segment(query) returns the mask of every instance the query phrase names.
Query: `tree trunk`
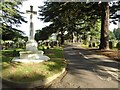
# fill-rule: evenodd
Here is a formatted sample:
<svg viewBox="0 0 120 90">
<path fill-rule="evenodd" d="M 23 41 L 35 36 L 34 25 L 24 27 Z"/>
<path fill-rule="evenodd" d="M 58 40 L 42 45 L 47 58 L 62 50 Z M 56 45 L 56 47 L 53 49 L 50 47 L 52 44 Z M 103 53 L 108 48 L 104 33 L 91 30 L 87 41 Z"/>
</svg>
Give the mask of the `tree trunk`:
<svg viewBox="0 0 120 90">
<path fill-rule="evenodd" d="M 108 31 L 109 27 L 109 6 L 108 2 L 102 2 L 101 5 L 102 10 L 101 17 L 101 34 L 100 45 L 99 49 L 101 50 L 101 49 L 105 50 L 109 49 L 109 29 Z"/>
<path fill-rule="evenodd" d="M 74 40 L 73 33 L 74 32 L 70 32 L 71 38 L 70 42 L 71 41 L 73 44 L 73 38 Z"/>
<path fill-rule="evenodd" d="M 77 42 L 79 42 L 79 35 L 77 31 Z"/>
<path fill-rule="evenodd" d="M 64 43 L 64 31 L 62 29 L 61 34 L 61 45 L 65 44 Z"/>
</svg>

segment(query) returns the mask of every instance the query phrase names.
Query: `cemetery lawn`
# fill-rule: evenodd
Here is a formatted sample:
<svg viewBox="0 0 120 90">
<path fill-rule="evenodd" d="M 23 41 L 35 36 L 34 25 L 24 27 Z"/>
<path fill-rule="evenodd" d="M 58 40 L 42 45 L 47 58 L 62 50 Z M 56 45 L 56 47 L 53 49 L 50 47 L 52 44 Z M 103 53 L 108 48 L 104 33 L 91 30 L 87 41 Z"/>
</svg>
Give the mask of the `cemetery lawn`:
<svg viewBox="0 0 120 90">
<path fill-rule="evenodd" d="M 100 50 L 96 50 L 94 51 L 101 55 L 104 55 L 110 58 L 110 59 L 120 61 L 120 51 L 116 50 L 108 50 L 104 51 Z"/>
<path fill-rule="evenodd" d="M 3 59 L 2 64 L 2 75 L 3 79 L 6 79 L 18 82 L 29 82 L 39 80 L 44 80 L 44 79 L 54 75 L 55 74 L 56 74 L 62 71 L 66 66 L 66 65 L 63 52 L 63 48 L 56 47 L 52 49 L 46 49 L 45 51 L 45 55 L 46 55 L 50 57 L 50 60 L 39 63 L 25 63 L 15 62 L 11 62 L 11 60 L 13 57 L 14 56 L 10 54 L 16 54 L 12 51 L 3 51 L 2 57 L 3 55 L 2 61 Z M 7 53 L 9 52 L 9 54 Z"/>
<path fill-rule="evenodd" d="M 120 63 L 120 50 L 116 50 L 118 49 L 114 47 L 113 49 L 107 50 L 97 50 L 99 49 L 95 47 L 91 47 L 91 48 L 87 46 L 89 45 L 86 45 L 82 44 L 81 47 L 89 50 L 95 51 L 97 54 L 106 56 L 113 60 L 119 61 Z"/>
</svg>

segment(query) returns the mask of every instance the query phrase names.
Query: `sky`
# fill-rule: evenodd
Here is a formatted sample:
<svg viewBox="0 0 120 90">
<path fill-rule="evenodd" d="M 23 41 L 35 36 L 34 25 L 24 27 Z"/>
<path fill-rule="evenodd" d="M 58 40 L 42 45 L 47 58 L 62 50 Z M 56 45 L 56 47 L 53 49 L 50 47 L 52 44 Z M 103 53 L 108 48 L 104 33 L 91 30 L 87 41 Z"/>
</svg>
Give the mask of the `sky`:
<svg viewBox="0 0 120 90">
<path fill-rule="evenodd" d="M 26 9 L 27 10 L 30 10 L 30 5 L 34 6 L 33 7 L 33 11 L 37 11 L 37 15 L 33 15 L 34 30 L 34 34 L 35 32 L 35 30 L 42 29 L 44 27 L 49 25 L 51 23 L 42 23 L 44 22 L 37 18 L 41 16 L 38 15 L 38 10 L 39 10 L 38 6 L 41 6 L 45 4 L 42 2 L 46 0 L 27 0 L 29 1 L 24 1 L 22 5 L 21 7 L 20 5 L 20 11 L 21 11 L 27 14 L 25 14 L 22 16 L 26 17 L 25 20 L 29 21 L 26 23 L 22 23 L 19 28 L 18 26 L 17 28 L 23 31 L 23 33 L 24 31 L 27 36 L 29 35 L 30 27 L 30 20 L 29 22 L 30 18 L 30 14 L 29 14 L 26 13 Z"/>
<path fill-rule="evenodd" d="M 42 23 L 44 22 L 39 19 L 38 20 L 38 15 L 40 17 L 38 14 L 38 10 L 39 10 L 38 6 L 41 6 L 45 4 L 43 2 L 46 0 L 26 0 L 28 1 L 24 1 L 22 6 L 20 8 L 21 11 L 25 13 L 26 13 L 26 10 L 30 10 L 30 5 L 34 6 L 33 7 L 33 10 L 36 11 L 37 11 L 37 15 L 33 15 L 34 30 L 34 34 L 35 32 L 35 30 L 42 29 L 44 27 L 49 25 L 51 23 Z M 22 16 L 27 17 L 25 19 L 29 22 L 27 23 L 21 23 L 23 24 L 19 26 L 21 27 L 16 27 L 21 30 L 28 36 L 29 36 L 30 27 L 29 29 L 30 25 L 29 24 L 30 17 L 30 14 L 25 14 Z M 111 32 L 114 28 L 118 28 L 118 25 L 110 24 L 109 26 L 109 30 L 111 30 Z"/>
</svg>

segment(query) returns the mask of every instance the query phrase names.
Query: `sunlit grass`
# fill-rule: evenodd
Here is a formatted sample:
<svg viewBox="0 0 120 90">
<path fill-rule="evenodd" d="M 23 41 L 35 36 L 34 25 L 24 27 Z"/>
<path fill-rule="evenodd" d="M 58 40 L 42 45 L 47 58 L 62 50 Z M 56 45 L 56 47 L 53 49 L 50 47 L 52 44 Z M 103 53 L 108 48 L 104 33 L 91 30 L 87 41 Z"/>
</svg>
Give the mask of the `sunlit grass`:
<svg viewBox="0 0 120 90">
<path fill-rule="evenodd" d="M 110 59 L 120 61 L 120 51 L 115 49 L 111 49 L 113 50 L 95 50 L 96 53 L 102 55 L 104 55 L 110 58 Z"/>
<path fill-rule="evenodd" d="M 10 62 L 11 61 L 13 57 L 15 57 L 19 56 L 19 52 L 24 50 L 25 49 L 21 49 L 17 48 L 19 49 L 15 49 L 5 50 L 1 50 L 0 53 L 1 51 L 0 57 L 2 62 Z"/>
<path fill-rule="evenodd" d="M 49 49 L 46 51 L 45 52 L 49 57 L 54 58 L 63 58 L 64 57 L 63 50 L 62 48 L 54 47 L 56 48 Z M 52 52 L 51 53 L 51 51 L 52 51 Z M 54 53 L 55 53 L 55 54 L 54 55 Z"/>
<path fill-rule="evenodd" d="M 83 48 L 88 48 L 88 45 L 82 44 L 79 46 Z"/>
<path fill-rule="evenodd" d="M 45 50 L 45 54 L 51 58 L 50 60 L 40 63 L 23 63 L 13 62 L 15 63 L 11 62 L 8 62 L 12 57 L 7 58 L 7 57 L 2 58 L 5 59 L 2 61 L 4 61 L 2 65 L 3 68 L 2 73 L 3 78 L 8 79 L 14 81 L 26 82 L 38 80 L 43 80 L 43 79 L 54 75 L 55 74 L 59 73 L 65 66 L 64 56 L 63 53 L 63 49 L 61 48 L 56 47 L 52 49 L 47 49 Z"/>
</svg>

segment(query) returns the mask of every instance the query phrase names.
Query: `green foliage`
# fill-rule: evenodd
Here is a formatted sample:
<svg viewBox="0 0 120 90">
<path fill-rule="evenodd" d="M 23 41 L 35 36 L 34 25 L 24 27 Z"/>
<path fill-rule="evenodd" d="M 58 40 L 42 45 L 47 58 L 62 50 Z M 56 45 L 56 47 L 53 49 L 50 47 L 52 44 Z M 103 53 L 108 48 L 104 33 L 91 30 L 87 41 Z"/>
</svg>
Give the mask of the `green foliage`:
<svg viewBox="0 0 120 90">
<path fill-rule="evenodd" d="M 21 31 L 11 27 L 7 26 L 4 28 L 3 26 L 2 31 L 2 39 L 5 40 L 14 40 L 14 39 L 19 37 L 22 38 L 23 36 L 21 35 L 25 34 Z"/>
<path fill-rule="evenodd" d="M 118 0 L 119 1 L 114 1 L 110 2 L 110 19 L 112 19 L 110 22 L 114 23 L 112 24 L 117 24 L 116 21 L 118 21 L 120 19 L 120 15 L 116 14 L 118 13 L 116 12 L 120 10 L 120 1 Z"/>
<path fill-rule="evenodd" d="M 22 1 L 18 1 L 14 0 L 16 1 L 2 1 L 2 3 L 0 3 L 0 7 L 2 11 L 2 14 L 0 15 L 3 25 L 8 26 L 10 26 L 10 24 L 17 24 L 15 25 L 20 24 L 22 23 L 20 22 L 26 22 L 23 17 L 23 16 L 20 15 L 24 13 L 20 12 L 18 8 L 20 7 L 17 5 L 21 5 L 22 3 Z"/>
<path fill-rule="evenodd" d="M 63 55 L 63 49 L 59 47 L 56 47 L 52 49 L 48 49 L 46 50 L 46 54 L 50 57 L 52 58 L 63 58 L 65 56 Z M 50 52 L 52 51 L 53 53 L 49 53 L 49 54 L 47 54 L 47 51 Z M 55 54 L 54 54 L 55 53 Z"/>
<path fill-rule="evenodd" d="M 68 2 L 45 2 L 45 5 L 41 7 L 40 8 L 40 15 L 44 17 L 40 18 L 45 22 L 52 22 L 52 27 L 48 29 L 53 29 L 57 32 L 62 32 L 63 34 L 66 30 L 68 33 L 67 37 L 71 37 L 68 39 L 73 39 L 73 33 L 82 34 L 84 34 L 86 32 L 90 32 L 90 35 L 94 36 L 95 35 L 99 40 L 100 36 L 98 35 L 97 37 L 97 33 L 99 33 L 100 35 L 100 29 L 101 29 L 101 42 L 105 40 L 107 41 L 104 42 L 108 42 L 108 38 L 106 39 L 104 37 L 105 33 L 107 36 L 109 35 L 107 30 L 108 30 L 104 22 L 108 22 L 108 20 L 104 19 L 106 15 L 105 14 L 106 11 L 105 10 L 109 11 L 109 10 L 106 9 L 106 7 L 110 8 L 110 14 L 109 16 L 107 13 L 107 17 L 109 17 L 113 19 L 114 20 L 118 20 L 115 18 L 119 18 L 117 14 L 117 16 L 112 13 L 114 13 L 118 10 L 120 6 L 118 1 L 116 5 L 114 4 L 113 4 L 110 6 L 109 6 L 108 2 L 101 2 L 103 3 L 93 2 L 88 3 L 82 2 L 76 3 L 75 1 L 74 3 Z M 97 27 L 97 24 L 95 24 L 99 21 L 97 20 L 101 20 L 100 24 Z M 104 45 L 105 43 L 100 44 L 103 45 L 106 47 L 108 45 Z M 62 35 L 60 36 L 63 37 Z M 62 39 L 64 38 L 60 38 Z M 101 25 L 101 28 L 100 27 Z"/>
<path fill-rule="evenodd" d="M 40 8 L 40 15 L 44 16 L 40 19 L 43 20 L 45 21 L 43 22 L 52 22 L 52 25 L 49 25 L 52 27 L 47 26 L 49 27 L 49 30 L 54 30 L 54 32 L 61 32 L 61 42 L 64 42 L 62 41 L 64 37 L 63 38 L 63 34 L 66 30 L 68 33 L 68 34 L 72 34 L 67 36 L 70 36 L 73 40 L 72 36 L 73 38 L 73 32 L 82 33 L 79 31 L 83 30 L 87 31 L 90 29 L 88 28 L 94 27 L 94 23 L 96 22 L 99 17 L 93 14 L 90 13 L 95 13 L 95 10 L 92 9 L 93 7 L 96 3 L 88 3 L 90 4 L 82 3 L 78 3 L 62 2 L 61 3 L 55 2 L 56 3 L 50 2 L 45 2 L 45 5 L 41 7 Z M 88 11 L 91 11 L 89 14 Z"/>
<path fill-rule="evenodd" d="M 52 33 L 51 32 L 53 31 L 48 29 L 50 28 L 46 27 L 44 28 L 41 29 L 43 30 L 37 30 L 37 32 L 35 34 L 35 39 L 36 41 L 43 40 L 47 40 Z"/>
<path fill-rule="evenodd" d="M 110 30 L 109 36 L 109 40 L 115 40 L 115 36 L 113 32 L 111 31 Z"/>
<path fill-rule="evenodd" d="M 118 29 L 114 29 L 113 32 L 115 36 L 116 39 L 119 40 L 120 40 L 120 28 L 116 28 Z"/>
<path fill-rule="evenodd" d="M 9 62 L 13 59 L 12 58 L 16 56 L 17 58 L 19 55 L 19 51 L 22 51 L 24 49 L 18 49 L 12 50 L 14 49 L 10 50 L 4 50 L 0 51 L 3 53 L 0 55 L 1 58 L 2 56 L 2 62 Z"/>
<path fill-rule="evenodd" d="M 16 26 L 20 26 L 18 25 L 22 23 L 23 22 L 27 22 L 25 21 L 23 16 L 20 15 L 23 14 L 23 13 L 19 11 L 19 6 L 17 6 L 22 4 L 22 1 L 17 1 L 19 0 L 15 1 L 17 0 L 13 1 L 9 1 L 5 0 L 6 1 L 2 1 L 0 4 L 0 12 L 1 10 L 0 17 L 0 21 L 1 19 L 0 23 L 1 25 L 0 29 L 2 32 L 2 36 L 3 40 L 10 40 L 14 38 L 12 37 L 21 36 L 22 33 L 23 35 L 23 32 L 14 28 L 13 27 L 12 25 Z"/>
</svg>

